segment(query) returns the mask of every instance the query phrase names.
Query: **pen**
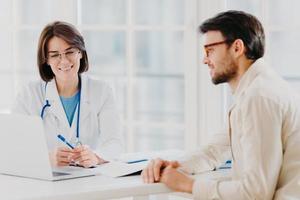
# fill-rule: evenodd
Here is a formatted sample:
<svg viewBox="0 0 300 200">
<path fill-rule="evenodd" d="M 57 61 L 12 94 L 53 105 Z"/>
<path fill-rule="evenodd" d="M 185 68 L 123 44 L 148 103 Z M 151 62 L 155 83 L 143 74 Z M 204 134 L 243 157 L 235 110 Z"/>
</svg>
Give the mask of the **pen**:
<svg viewBox="0 0 300 200">
<path fill-rule="evenodd" d="M 218 169 L 230 169 L 231 167 L 231 160 L 227 160 L 226 163 L 219 167 Z"/>
<path fill-rule="evenodd" d="M 74 149 L 74 145 L 73 147 L 63 136 L 59 134 L 60 135 L 57 135 L 58 138 L 72 149 Z"/>
<path fill-rule="evenodd" d="M 128 161 L 127 164 L 131 164 L 141 162 L 148 161 L 148 159 L 142 159 L 138 160 Z"/>
</svg>

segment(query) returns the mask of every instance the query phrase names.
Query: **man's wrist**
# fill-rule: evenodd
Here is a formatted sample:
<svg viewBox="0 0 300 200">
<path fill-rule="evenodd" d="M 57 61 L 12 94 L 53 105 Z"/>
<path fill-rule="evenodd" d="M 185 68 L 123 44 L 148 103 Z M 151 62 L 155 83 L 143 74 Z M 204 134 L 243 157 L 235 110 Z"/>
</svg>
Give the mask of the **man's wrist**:
<svg viewBox="0 0 300 200">
<path fill-rule="evenodd" d="M 192 193 L 193 189 L 194 182 L 195 180 L 189 177 L 187 177 L 186 183 L 184 185 L 184 191 L 182 192 L 191 193 Z"/>
</svg>

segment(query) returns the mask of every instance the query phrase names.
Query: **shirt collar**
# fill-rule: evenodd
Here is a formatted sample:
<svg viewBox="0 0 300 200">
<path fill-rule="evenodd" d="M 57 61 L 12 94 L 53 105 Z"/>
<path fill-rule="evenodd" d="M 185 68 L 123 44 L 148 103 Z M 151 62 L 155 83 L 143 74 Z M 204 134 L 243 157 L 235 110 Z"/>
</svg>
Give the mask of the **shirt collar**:
<svg viewBox="0 0 300 200">
<path fill-rule="evenodd" d="M 241 96 L 242 96 L 245 91 L 250 85 L 255 78 L 262 72 L 267 70 L 267 67 L 263 58 L 259 58 L 252 64 L 241 78 L 236 89 L 233 94 L 233 95 L 235 99 Z"/>
<path fill-rule="evenodd" d="M 56 84 L 54 77 L 52 80 L 47 83 L 46 82 L 45 91 L 45 95 L 47 100 L 52 101 L 60 101 L 60 100 Z M 89 102 L 89 97 L 87 88 L 88 80 L 87 76 L 83 75 L 80 75 L 81 79 L 81 102 Z"/>
</svg>

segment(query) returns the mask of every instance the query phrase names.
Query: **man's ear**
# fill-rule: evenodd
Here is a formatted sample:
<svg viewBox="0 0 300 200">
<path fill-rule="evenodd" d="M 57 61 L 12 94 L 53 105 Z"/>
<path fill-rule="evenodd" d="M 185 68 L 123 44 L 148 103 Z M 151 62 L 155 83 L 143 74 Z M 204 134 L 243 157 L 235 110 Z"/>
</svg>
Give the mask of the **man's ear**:
<svg viewBox="0 0 300 200">
<path fill-rule="evenodd" d="M 233 50 L 235 56 L 238 57 L 244 54 L 246 49 L 245 48 L 244 43 L 241 39 L 237 39 L 233 42 L 232 46 Z"/>
</svg>

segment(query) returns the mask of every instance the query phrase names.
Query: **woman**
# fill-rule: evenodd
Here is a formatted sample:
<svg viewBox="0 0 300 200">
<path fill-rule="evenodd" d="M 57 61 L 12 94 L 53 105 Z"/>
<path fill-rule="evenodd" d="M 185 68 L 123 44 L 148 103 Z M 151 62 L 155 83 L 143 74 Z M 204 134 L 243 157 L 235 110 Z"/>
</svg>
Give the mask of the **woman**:
<svg viewBox="0 0 300 200">
<path fill-rule="evenodd" d="M 70 24 L 58 21 L 47 25 L 43 30 L 39 38 L 37 62 L 41 81 L 31 83 L 20 92 L 13 107 L 13 112 L 21 113 L 31 115 L 40 115 L 43 120 L 52 164 L 56 166 L 63 166 L 75 163 L 85 167 L 91 167 L 105 162 L 105 160 L 117 157 L 122 151 L 123 147 L 119 121 L 115 101 L 113 97 L 112 89 L 102 82 L 94 80 L 82 74 L 89 69 L 87 53 L 85 48 L 84 39 L 76 28 Z M 66 139 L 65 143 L 60 140 Z M 65 144 L 70 143 L 69 147 Z"/>
</svg>

